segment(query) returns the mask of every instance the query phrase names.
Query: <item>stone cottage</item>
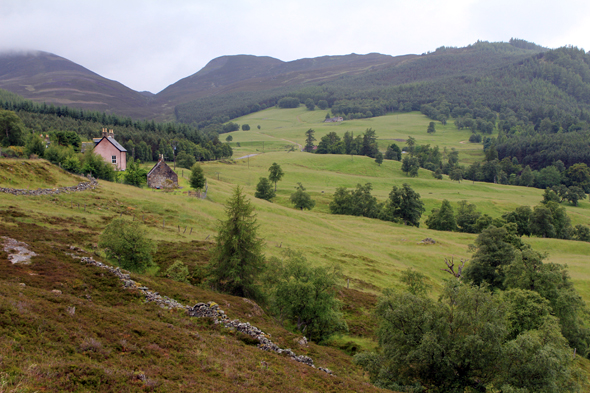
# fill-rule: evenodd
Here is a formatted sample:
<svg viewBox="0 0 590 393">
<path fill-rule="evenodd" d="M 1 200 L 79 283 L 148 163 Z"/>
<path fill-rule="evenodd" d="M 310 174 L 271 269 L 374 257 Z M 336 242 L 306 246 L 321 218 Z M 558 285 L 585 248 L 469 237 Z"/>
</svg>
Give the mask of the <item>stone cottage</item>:
<svg viewBox="0 0 590 393">
<path fill-rule="evenodd" d="M 94 139 L 95 146 L 94 147 L 94 152 L 99 155 L 102 156 L 105 161 L 114 165 L 118 171 L 126 171 L 126 149 L 115 140 L 113 130 L 108 130 L 104 127 L 102 130 L 102 137 Z"/>
<path fill-rule="evenodd" d="M 164 160 L 163 155 L 161 155 L 156 165 L 151 169 L 147 175 L 147 181 L 148 187 L 153 188 L 159 189 L 164 188 L 174 188 L 178 187 L 178 177 L 176 173 L 166 164 Z"/>
</svg>

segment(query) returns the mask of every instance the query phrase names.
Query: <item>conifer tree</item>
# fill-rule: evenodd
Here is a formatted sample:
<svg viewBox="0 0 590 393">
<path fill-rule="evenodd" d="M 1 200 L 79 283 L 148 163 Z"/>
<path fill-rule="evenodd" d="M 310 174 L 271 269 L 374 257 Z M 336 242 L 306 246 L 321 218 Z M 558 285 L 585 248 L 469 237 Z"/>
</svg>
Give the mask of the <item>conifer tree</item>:
<svg viewBox="0 0 590 393">
<path fill-rule="evenodd" d="M 257 281 L 264 268 L 264 256 L 262 252 L 262 240 L 257 235 L 258 225 L 251 205 L 238 185 L 226 205 L 227 220 L 220 222 L 218 234 L 215 239 L 216 245 L 212 252 L 212 256 L 209 266 L 209 282 L 219 290 L 237 296 L 252 298 L 258 300 L 262 297 Z"/>
<path fill-rule="evenodd" d="M 197 163 L 196 163 L 192 166 L 191 170 L 191 174 L 189 182 L 190 182 L 191 187 L 198 190 L 198 189 L 202 189 L 205 185 L 205 179 L 202 167 Z"/>
</svg>

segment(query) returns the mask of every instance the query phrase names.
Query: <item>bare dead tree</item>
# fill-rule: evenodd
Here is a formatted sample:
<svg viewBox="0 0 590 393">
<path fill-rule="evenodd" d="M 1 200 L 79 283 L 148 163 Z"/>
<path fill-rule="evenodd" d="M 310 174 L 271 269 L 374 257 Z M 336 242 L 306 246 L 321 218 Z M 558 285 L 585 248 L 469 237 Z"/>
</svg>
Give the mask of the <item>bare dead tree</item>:
<svg viewBox="0 0 590 393">
<path fill-rule="evenodd" d="M 461 259 L 461 266 L 458 266 L 457 271 L 456 273 L 454 267 L 455 266 L 454 262 L 454 258 L 451 258 L 451 261 L 449 262 L 448 258 L 445 258 L 445 264 L 446 264 L 448 268 L 446 269 L 442 269 L 440 270 L 445 271 L 451 274 L 459 280 L 461 279 L 463 269 L 465 264 L 468 260 Z"/>
</svg>

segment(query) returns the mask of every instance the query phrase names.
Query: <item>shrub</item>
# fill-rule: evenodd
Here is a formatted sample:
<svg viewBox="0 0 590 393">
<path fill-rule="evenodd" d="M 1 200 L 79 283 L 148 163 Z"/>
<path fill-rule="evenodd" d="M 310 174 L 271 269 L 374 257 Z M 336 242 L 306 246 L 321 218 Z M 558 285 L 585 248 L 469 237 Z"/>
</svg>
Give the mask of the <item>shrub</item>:
<svg viewBox="0 0 590 393">
<path fill-rule="evenodd" d="M 189 271 L 188 267 L 181 261 L 177 260 L 167 269 L 165 273 L 167 277 L 179 282 L 183 282 L 188 283 Z"/>
<path fill-rule="evenodd" d="M 340 276 L 339 270 L 334 267 L 311 267 L 302 254 L 287 249 L 284 253 L 285 261 L 274 258 L 269 262 L 270 267 L 267 274 L 266 282 L 269 287 L 271 295 L 271 308 L 281 322 L 286 320 L 294 323 L 299 331 L 303 333 L 312 341 L 319 342 L 326 340 L 335 333 L 348 330 L 346 323 L 342 320 L 340 312 L 341 304 L 336 297 L 338 280 Z"/>
<path fill-rule="evenodd" d="M 131 221 L 121 218 L 115 218 L 107 226 L 100 236 L 99 247 L 104 248 L 108 258 L 116 262 L 120 267 L 131 271 L 140 273 L 145 271 L 149 267 L 153 265 L 152 255 L 156 250 L 156 246 L 147 238 L 145 227 L 139 221 Z"/>
</svg>

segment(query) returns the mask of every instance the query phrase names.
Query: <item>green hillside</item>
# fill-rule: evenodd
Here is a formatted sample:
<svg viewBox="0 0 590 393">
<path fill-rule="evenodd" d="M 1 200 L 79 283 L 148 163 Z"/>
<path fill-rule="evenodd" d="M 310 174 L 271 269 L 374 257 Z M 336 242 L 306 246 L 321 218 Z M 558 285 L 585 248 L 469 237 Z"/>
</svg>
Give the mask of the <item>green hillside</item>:
<svg viewBox="0 0 590 393">
<path fill-rule="evenodd" d="M 382 165 L 365 156 L 302 153 L 306 130 L 314 129 L 318 140 L 329 132 L 362 134 L 368 127 L 375 130 L 380 151 L 395 141 L 401 148 L 410 136 L 420 145 L 429 144 L 449 153 L 455 148 L 459 153 L 459 163 L 466 165 L 484 159 L 482 144 L 468 143 L 472 130 L 458 130 L 453 119 L 436 124 L 436 134 L 425 132 L 431 120 L 417 111 L 324 124 L 325 111 L 269 108 L 233 120 L 239 124 L 250 124 L 250 131 L 237 131 L 221 135 L 221 139 L 232 136 L 233 159 L 201 162 L 208 184 L 206 200 L 187 195 L 189 170 L 177 167 L 181 189 L 167 192 L 102 181 L 96 190 L 37 196 L 2 195 L 0 199 L 0 235 L 26 243 L 37 254 L 30 265 L 11 264 L 4 248 L 0 252 L 0 387 L 17 391 L 53 390 L 58 391 L 237 391 L 379 391 L 368 383 L 368 376 L 352 362 L 351 354 L 376 347 L 376 320 L 372 311 L 384 288 L 402 289 L 401 273 L 409 268 L 424 274 L 432 288 L 431 299 L 437 299 L 449 274 L 443 271 L 445 258 L 461 261 L 472 258 L 476 234 L 429 230 L 425 224 L 427 217 L 447 199 L 455 209 L 462 199 L 474 203 L 481 212 L 497 218 L 521 205 L 538 206 L 544 190 L 528 187 L 434 178 L 429 170 L 420 169 L 416 178 L 405 175 L 399 161 L 385 160 Z M 299 345 L 300 334 L 244 299 L 220 294 L 203 284 L 204 271 L 220 221 L 225 218 L 225 204 L 236 186 L 243 187 L 256 212 L 265 258 L 283 257 L 285 248 L 301 252 L 313 266 L 340 266 L 343 276 L 337 291 L 350 332 L 330 339 L 322 345 Z M 149 237 L 158 247 L 154 266 L 144 274 L 132 274 L 133 280 L 186 305 L 214 300 L 230 317 L 250 322 L 269 334 L 282 347 L 312 357 L 316 365 L 334 370 L 335 377 L 273 353 L 261 351 L 246 337 L 202 319 L 190 318 L 182 312 L 165 310 L 145 301 L 139 289 L 124 289 L 118 280 L 96 268 L 82 265 L 71 253 L 106 261 L 104 251 L 98 248 L 98 238 L 112 218 L 144 222 Z M 372 194 L 381 202 L 386 200 L 393 187 L 407 183 L 420 194 L 426 210 L 417 227 L 361 217 L 330 214 L 329 205 L 337 188 L 372 183 Z M 547 256 L 547 261 L 567 265 L 574 287 L 585 301 L 590 303 L 590 268 L 588 264 L 589 242 L 523 236 L 523 241 Z M 41 160 L 1 160 L 0 165 L 0 187 L 27 188 L 52 188 L 77 184 L 81 179 Z M 254 197 L 256 186 L 274 162 L 280 165 L 286 175 L 277 184 L 277 196 L 271 203 Z M 302 183 L 317 204 L 312 211 L 295 210 L 288 200 L 298 183 Z M 562 203 L 573 224 L 590 224 L 590 201 L 581 199 L 578 206 Z M 167 279 L 166 269 L 179 259 L 190 268 L 194 286 Z M 583 389 L 588 390 L 589 360 L 576 356 Z M 435 240 L 434 244 L 422 243 L 427 237 Z M 152 162 L 141 165 L 150 170 Z"/>
<path fill-rule="evenodd" d="M 5 195 L 0 201 L 2 235 L 26 242 L 38 255 L 30 266 L 14 266 L 1 257 L 3 315 L 12 322 L 3 325 L 4 350 L 11 360 L 4 363 L 2 378 L 6 386 L 36 387 L 49 386 L 56 390 L 84 388 L 112 392 L 124 386 L 131 391 L 153 387 L 160 392 L 196 389 L 231 391 L 239 387 L 257 391 L 283 389 L 321 391 L 333 390 L 370 391 L 362 375 L 345 354 L 332 347 L 345 346 L 347 342 L 370 349 L 373 326 L 368 316 L 375 298 L 361 296 L 379 293 L 382 288 L 399 287 L 399 273 L 410 266 L 425 273 L 437 292 L 446 274 L 440 270 L 444 257 L 470 258 L 467 248 L 476 235 L 432 231 L 362 218 L 326 214 L 326 206 L 336 186 L 372 181 L 378 198 L 384 199 L 392 185 L 407 181 L 424 197 L 429 208 L 445 198 L 455 201 L 467 198 L 494 216 L 521 203 L 534 204 L 540 199 L 540 190 L 475 183 L 436 181 L 424 170 L 415 180 L 404 177 L 397 162 L 386 162 L 380 169 L 372 160 L 364 157 L 324 156 L 285 151 L 266 153 L 250 158 L 250 169 L 245 159 L 234 164 L 212 163 L 203 164 L 209 185 L 207 200 L 188 197 L 181 191 L 162 193 L 103 181 L 97 191 L 28 198 Z M 266 256 L 278 256 L 286 246 L 303 252 L 314 265 L 340 264 L 351 288 L 340 293 L 347 306 L 345 316 L 352 332 L 333 341 L 331 347 L 311 346 L 307 349 L 289 345 L 296 336 L 280 328 L 269 317 L 255 317 L 242 300 L 165 280 L 158 271 L 133 277 L 143 284 L 186 304 L 214 300 L 233 317 L 247 320 L 269 332 L 282 344 L 314 358 L 316 364 L 332 369 L 338 377 L 330 377 L 244 344 L 240 338 L 179 314 L 159 311 L 156 306 L 143 305 L 139 293 L 125 290 L 95 269 L 81 266 L 67 255 L 70 246 L 80 247 L 93 255 L 98 234 L 114 216 L 146 221 L 150 237 L 160 245 L 156 258 L 162 269 L 178 258 L 198 265 L 207 262 L 193 252 L 208 248 L 218 220 L 223 218 L 223 204 L 236 184 L 244 186 L 255 207 Z M 537 249 L 549 252 L 551 261 L 568 264 L 577 288 L 588 301 L 588 243 L 533 238 L 525 240 Z M 276 204 L 252 198 L 258 177 L 266 175 L 271 162 L 278 162 L 287 174 L 280 183 Z M 309 213 L 295 210 L 285 201 L 298 180 L 306 184 L 319 206 Z M 580 220 L 587 221 L 589 204 L 584 201 L 578 209 Z M 22 334 L 31 330 L 52 332 L 24 340 Z M 417 244 L 427 236 L 436 239 L 436 245 Z M 76 319 L 69 318 L 66 308 L 76 306 Z M 25 352 L 15 352 L 12 342 Z M 63 295 L 51 293 L 54 288 L 62 291 Z M 42 353 L 32 349 L 48 346 Z M 298 379 L 288 379 L 285 375 L 298 375 Z M 90 322 L 99 314 L 100 323 Z M 173 365 L 183 363 L 182 372 Z"/>
</svg>

